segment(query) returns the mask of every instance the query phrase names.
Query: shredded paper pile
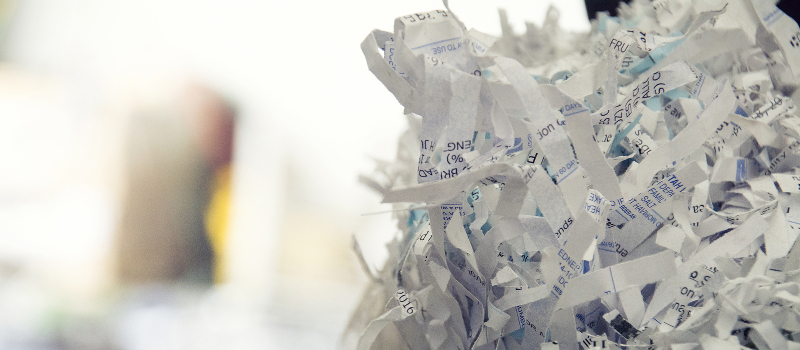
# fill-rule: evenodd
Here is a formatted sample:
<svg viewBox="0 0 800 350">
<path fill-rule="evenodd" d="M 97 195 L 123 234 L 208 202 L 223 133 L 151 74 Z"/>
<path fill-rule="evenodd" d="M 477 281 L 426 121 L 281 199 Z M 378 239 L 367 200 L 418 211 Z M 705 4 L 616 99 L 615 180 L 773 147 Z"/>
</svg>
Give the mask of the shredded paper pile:
<svg viewBox="0 0 800 350">
<path fill-rule="evenodd" d="M 361 44 L 369 69 L 405 109 L 411 128 L 401 137 L 396 161 L 381 163 L 374 176 L 361 179 L 380 192 L 393 209 L 401 234 L 389 244 L 387 265 L 370 275 L 372 281 L 345 332 L 344 343 L 361 350 L 374 349 L 800 349 L 800 194 L 800 122 L 794 100 L 800 96 L 800 28 L 770 0 L 636 0 L 620 8 L 618 18 L 600 14 L 589 33 L 571 34 L 559 30 L 557 10 L 551 9 L 541 27 L 529 23 L 525 35 L 514 35 L 502 10 L 500 16 L 503 35 L 497 38 L 469 28 L 449 9 L 415 13 L 396 18 L 393 33 L 375 30 Z"/>
</svg>

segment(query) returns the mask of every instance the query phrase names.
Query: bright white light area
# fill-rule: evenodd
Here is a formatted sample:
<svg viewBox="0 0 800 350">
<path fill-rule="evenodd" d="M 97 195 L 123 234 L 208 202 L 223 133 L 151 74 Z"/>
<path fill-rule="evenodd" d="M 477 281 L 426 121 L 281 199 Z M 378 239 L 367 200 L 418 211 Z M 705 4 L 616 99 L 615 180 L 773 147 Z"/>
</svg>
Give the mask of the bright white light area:
<svg viewBox="0 0 800 350">
<path fill-rule="evenodd" d="M 451 0 L 450 5 L 451 9 L 455 12 L 468 28 L 473 28 L 488 34 L 499 36 L 501 32 L 498 11 L 498 7 L 506 10 L 509 22 L 516 33 L 521 35 L 525 30 L 525 22 L 532 22 L 541 28 L 550 5 L 554 6 L 559 12 L 559 24 L 562 29 L 573 32 L 589 32 L 590 26 L 584 0 L 536 1 L 502 0 L 493 1 L 471 0 Z"/>
</svg>

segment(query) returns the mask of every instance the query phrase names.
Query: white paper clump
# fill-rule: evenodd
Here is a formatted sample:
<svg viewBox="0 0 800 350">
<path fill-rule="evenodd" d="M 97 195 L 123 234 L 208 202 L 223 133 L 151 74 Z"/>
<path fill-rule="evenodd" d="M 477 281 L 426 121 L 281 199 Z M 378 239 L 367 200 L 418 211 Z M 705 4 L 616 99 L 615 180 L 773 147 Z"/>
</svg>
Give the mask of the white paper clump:
<svg viewBox="0 0 800 350">
<path fill-rule="evenodd" d="M 619 8 L 620 18 L 599 15 L 588 34 L 567 34 L 558 29 L 558 11 L 550 10 L 542 28 L 528 23 L 527 34 L 515 36 L 501 11 L 503 36 L 498 39 L 467 27 L 448 9 L 399 16 L 393 33 L 375 30 L 361 43 L 369 68 L 404 107 L 411 127 L 401 138 L 396 161 L 380 166 L 375 176 L 362 179 L 392 203 L 400 234 L 388 245 L 389 257 L 384 268 L 375 275 L 344 334 L 343 347 L 362 349 L 588 349 L 600 348 L 727 349 L 800 349 L 800 322 L 795 306 L 800 300 L 800 247 L 794 246 L 800 230 L 800 125 L 794 101 L 800 76 L 800 28 L 769 0 L 692 1 L 684 0 L 635 1 Z"/>
</svg>

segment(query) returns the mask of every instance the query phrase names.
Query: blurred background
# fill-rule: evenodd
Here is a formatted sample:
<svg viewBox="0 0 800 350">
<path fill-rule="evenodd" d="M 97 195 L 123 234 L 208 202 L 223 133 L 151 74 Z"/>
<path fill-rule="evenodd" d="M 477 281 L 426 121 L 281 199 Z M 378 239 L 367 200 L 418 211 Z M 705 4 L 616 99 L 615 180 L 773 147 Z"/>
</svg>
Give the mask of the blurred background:
<svg viewBox="0 0 800 350">
<path fill-rule="evenodd" d="M 368 70 L 359 44 L 374 27 L 391 31 L 395 16 L 445 7 L 437 0 L 328 2 L 171 0 L 0 0 L 0 349 L 334 349 L 367 280 L 351 248 L 355 235 L 372 270 L 381 268 L 385 244 L 396 232 L 390 214 L 363 215 L 389 210 L 371 190 L 358 183 L 358 174 L 372 174 L 376 160 L 393 160 L 398 137 L 407 125 L 398 102 Z M 550 2 L 453 0 L 450 5 L 468 26 L 500 36 L 497 6 L 506 8 L 512 26 L 522 34 L 526 21 L 541 25 Z M 559 0 L 561 27 L 573 31 L 589 30 L 586 9 L 582 0 Z"/>
</svg>

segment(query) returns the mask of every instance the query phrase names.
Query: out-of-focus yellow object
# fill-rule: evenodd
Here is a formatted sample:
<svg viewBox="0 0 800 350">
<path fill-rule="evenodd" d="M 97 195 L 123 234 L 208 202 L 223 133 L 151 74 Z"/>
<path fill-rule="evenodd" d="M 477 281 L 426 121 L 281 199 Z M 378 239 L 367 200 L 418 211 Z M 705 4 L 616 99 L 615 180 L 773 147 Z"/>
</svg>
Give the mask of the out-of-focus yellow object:
<svg viewBox="0 0 800 350">
<path fill-rule="evenodd" d="M 205 220 L 206 231 L 213 250 L 215 254 L 214 279 L 214 283 L 218 284 L 225 282 L 226 278 L 225 274 L 227 261 L 226 252 L 228 226 L 231 201 L 231 176 L 232 166 L 229 164 L 216 171 L 215 175 L 211 198 L 205 214 Z"/>
</svg>

